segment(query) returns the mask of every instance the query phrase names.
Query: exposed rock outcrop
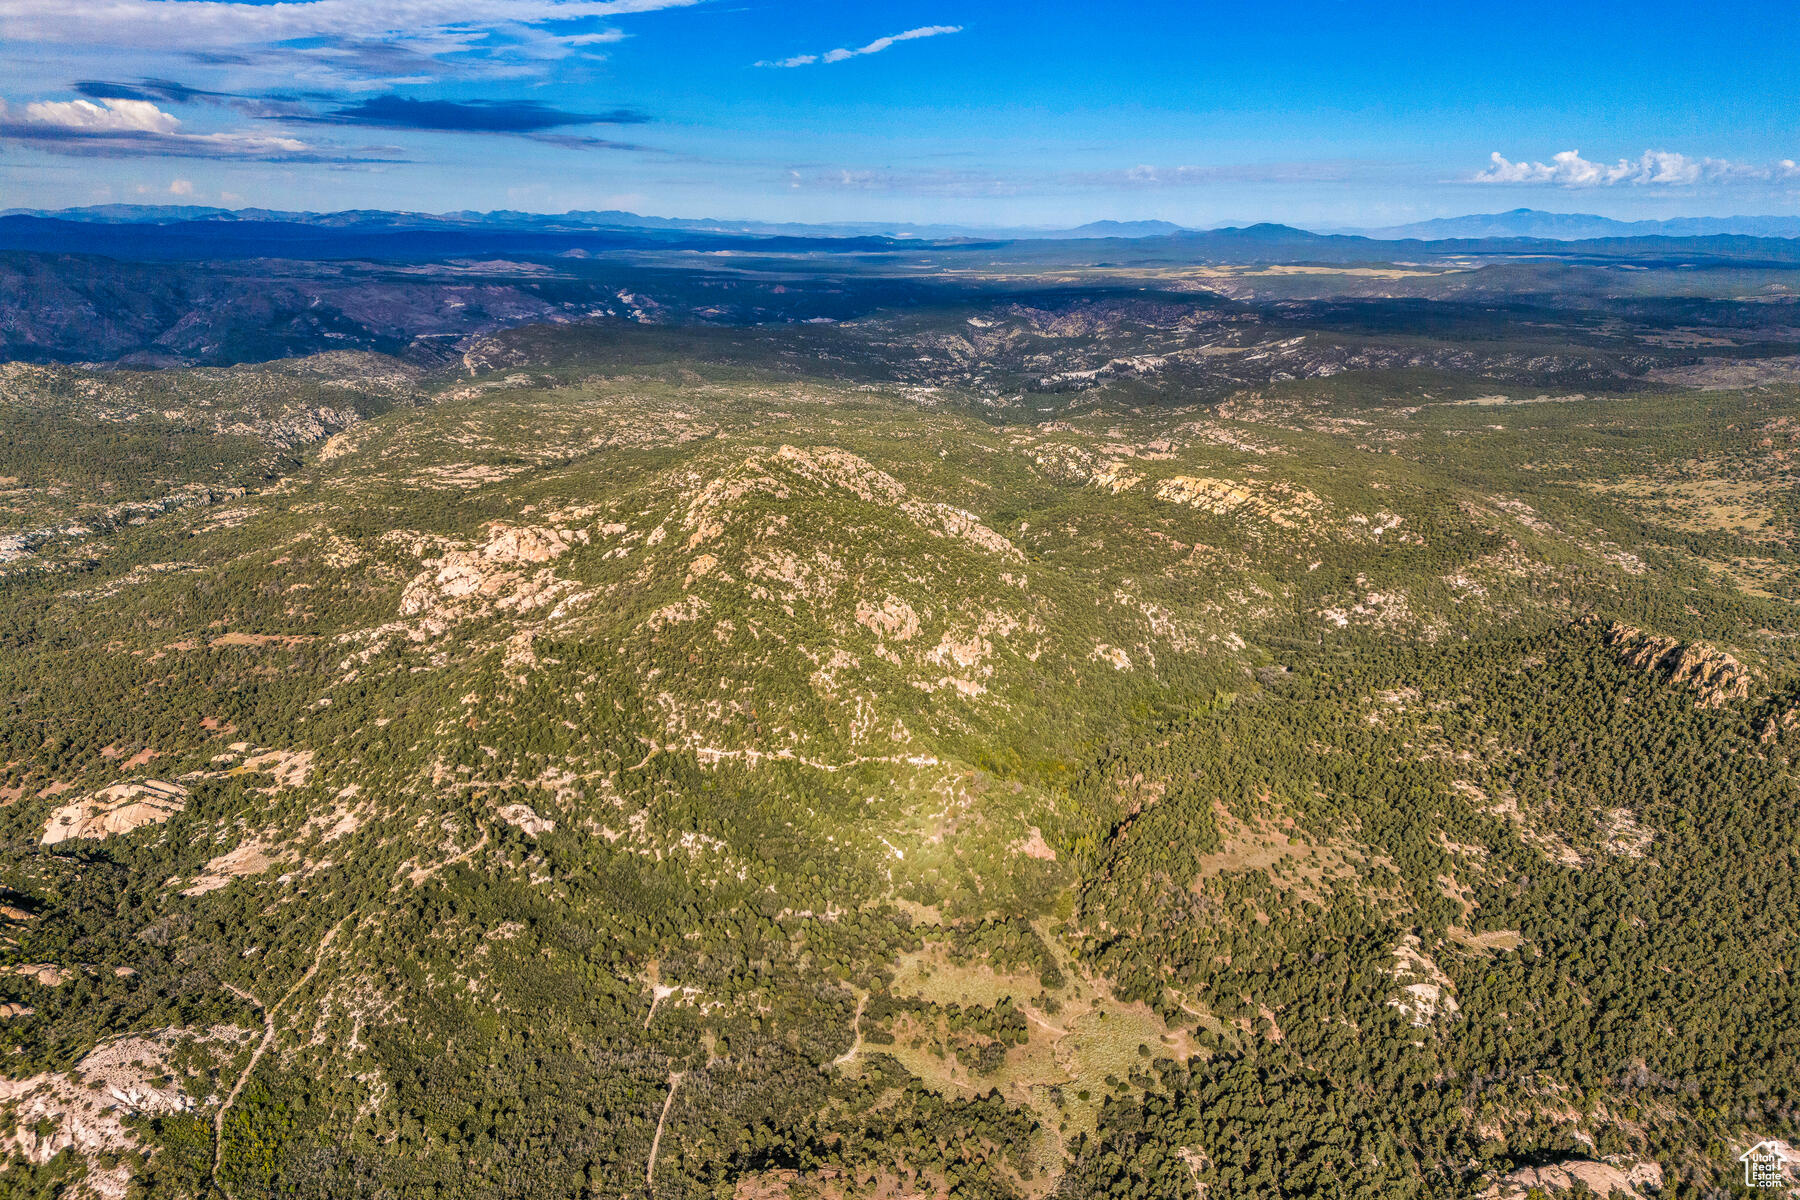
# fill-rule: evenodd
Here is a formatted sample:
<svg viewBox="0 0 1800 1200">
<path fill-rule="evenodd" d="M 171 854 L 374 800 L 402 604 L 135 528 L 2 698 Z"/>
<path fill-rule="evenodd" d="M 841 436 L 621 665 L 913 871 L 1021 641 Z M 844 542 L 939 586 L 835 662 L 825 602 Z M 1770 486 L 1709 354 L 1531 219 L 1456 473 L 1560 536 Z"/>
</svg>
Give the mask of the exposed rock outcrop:
<svg viewBox="0 0 1800 1200">
<path fill-rule="evenodd" d="M 496 609 L 523 613 L 552 604 L 574 586 L 557 578 L 546 568 L 529 574 L 517 569 L 551 562 L 577 545 L 587 545 L 591 536 L 587 530 L 495 525 L 490 528 L 488 542 L 470 549 L 449 549 L 441 558 L 424 562 L 428 569 L 409 582 L 402 594 L 399 610 L 402 617 L 424 616 L 428 633 L 440 633 L 458 620 L 481 615 Z"/>
<path fill-rule="evenodd" d="M 1421 940 L 1416 934 L 1407 933 L 1395 948 L 1393 974 L 1401 989 L 1386 1002 L 1408 1018 L 1414 1026 L 1422 1027 L 1453 1019 L 1459 1011 L 1459 1005 L 1453 993 L 1451 980 L 1432 959 L 1423 952 Z"/>
<path fill-rule="evenodd" d="M 530 836 L 535 837 L 554 830 L 556 826 L 556 821 L 540 816 L 531 806 L 521 803 L 514 803 L 503 806 L 497 810 L 497 814 L 501 819 Z"/>
<path fill-rule="evenodd" d="M 1551 1194 L 1572 1191 L 1580 1184 L 1599 1197 L 1618 1197 L 1624 1200 L 1647 1200 L 1647 1195 L 1660 1191 L 1663 1183 L 1663 1172 L 1658 1164 L 1651 1162 L 1572 1160 L 1521 1168 L 1510 1173 L 1481 1194 L 1481 1200 L 1523 1200 L 1534 1191 Z"/>
<path fill-rule="evenodd" d="M 179 785 L 152 779 L 111 785 L 94 794 L 58 808 L 52 813 L 41 839 L 42 845 L 49 846 L 73 839 L 103 839 L 109 836 L 127 833 L 149 824 L 161 824 L 183 808 L 188 791 Z"/>
<path fill-rule="evenodd" d="M 901 642 L 906 642 L 917 636 L 920 630 L 920 620 L 914 608 L 904 600 L 889 594 L 878 606 L 865 599 L 858 602 L 855 617 L 857 622 L 882 636 Z"/>
<path fill-rule="evenodd" d="M 21 1079 L 0 1079 L 0 1112 L 10 1113 L 9 1130 L 0 1137 L 0 1157 L 14 1152 L 30 1163 L 43 1163 L 68 1150 L 80 1155 L 116 1154 L 138 1148 L 141 1135 L 130 1119 L 192 1112 L 200 1103 L 172 1078 L 171 1055 L 186 1040 L 228 1053 L 250 1037 L 249 1031 L 223 1024 L 207 1029 L 168 1029 L 101 1042 L 67 1072 L 48 1072 Z M 129 1168 L 122 1173 L 107 1172 L 108 1179 L 123 1185 L 129 1182 Z M 122 1185 L 116 1192 L 99 1194 L 125 1195 Z"/>
<path fill-rule="evenodd" d="M 1766 717 L 1760 727 L 1759 740 L 1765 744 L 1779 739 L 1800 727 L 1800 707 L 1794 707 Z"/>
<path fill-rule="evenodd" d="M 265 847 L 260 841 L 254 839 L 210 860 L 191 886 L 181 891 L 182 896 L 195 897 L 224 888 L 237 878 L 255 876 L 267 871 L 272 864 Z"/>
<path fill-rule="evenodd" d="M 1731 655 L 1701 642 L 1686 643 L 1614 621 L 1606 631 L 1606 643 L 1617 650 L 1628 664 L 1640 670 L 1660 674 L 1671 684 L 1686 687 L 1698 693 L 1697 706 L 1705 708 L 1721 707 L 1729 703 L 1746 699 L 1750 694 L 1754 673 Z"/>
<path fill-rule="evenodd" d="M 690 502 L 681 527 L 692 532 L 685 545 L 691 551 L 721 536 L 738 515 L 736 502 L 753 492 L 788 499 L 796 477 L 823 489 L 846 492 L 867 503 L 897 510 L 929 535 L 966 542 L 986 552 L 1022 561 L 1024 556 L 1012 542 L 982 522 L 975 514 L 947 503 L 921 500 L 909 494 L 904 484 L 856 454 L 834 447 L 799 447 L 783 444 L 770 454 L 748 457 L 738 470 L 705 483 Z"/>
<path fill-rule="evenodd" d="M 1225 479 L 1176 475 L 1159 482 L 1154 493 L 1158 499 L 1218 515 L 1226 515 L 1242 509 L 1282 529 L 1298 528 L 1323 508 L 1323 500 L 1306 489 L 1287 483 L 1243 483 Z"/>
</svg>

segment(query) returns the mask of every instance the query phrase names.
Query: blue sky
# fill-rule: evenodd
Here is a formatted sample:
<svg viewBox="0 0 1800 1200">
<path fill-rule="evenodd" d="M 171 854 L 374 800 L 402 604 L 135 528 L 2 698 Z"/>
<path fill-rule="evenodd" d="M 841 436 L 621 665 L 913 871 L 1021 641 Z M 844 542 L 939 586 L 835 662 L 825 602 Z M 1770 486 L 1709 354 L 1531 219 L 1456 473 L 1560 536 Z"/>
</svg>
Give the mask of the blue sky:
<svg viewBox="0 0 1800 1200">
<path fill-rule="evenodd" d="M 1024 3 L 939 0 L 855 4 L 761 0 L 295 0 L 282 4 L 195 0 L 0 0 L 0 208 L 158 202 L 321 209 L 628 209 L 661 215 L 1039 225 L 1156 217 L 1193 225 L 1267 219 L 1314 225 L 1375 224 L 1524 206 L 1630 217 L 1800 212 L 1800 106 L 1791 75 L 1800 43 L 1800 4 L 1435 3 Z"/>
</svg>

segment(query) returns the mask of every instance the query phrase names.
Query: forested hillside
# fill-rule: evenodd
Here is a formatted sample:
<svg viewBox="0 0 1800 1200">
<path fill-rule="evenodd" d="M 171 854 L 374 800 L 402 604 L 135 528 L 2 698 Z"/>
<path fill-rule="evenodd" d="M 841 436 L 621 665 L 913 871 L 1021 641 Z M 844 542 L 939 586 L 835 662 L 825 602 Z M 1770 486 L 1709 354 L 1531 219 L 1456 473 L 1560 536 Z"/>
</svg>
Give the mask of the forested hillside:
<svg viewBox="0 0 1800 1200">
<path fill-rule="evenodd" d="M 575 324 L 489 331 L 437 356 L 342 352 L 231 366 L 133 370 L 14 364 L 0 368 L 0 1185 L 12 1197 L 729 1197 L 1186 1198 L 1734 1195 L 1740 1150 L 1800 1134 L 1800 795 L 1800 390 L 1783 374 L 1794 334 L 1775 302 L 1623 302 L 1553 326 L 1475 303 L 1424 310 L 1380 302 L 971 295 L 843 315 L 843 326 Z"/>
</svg>

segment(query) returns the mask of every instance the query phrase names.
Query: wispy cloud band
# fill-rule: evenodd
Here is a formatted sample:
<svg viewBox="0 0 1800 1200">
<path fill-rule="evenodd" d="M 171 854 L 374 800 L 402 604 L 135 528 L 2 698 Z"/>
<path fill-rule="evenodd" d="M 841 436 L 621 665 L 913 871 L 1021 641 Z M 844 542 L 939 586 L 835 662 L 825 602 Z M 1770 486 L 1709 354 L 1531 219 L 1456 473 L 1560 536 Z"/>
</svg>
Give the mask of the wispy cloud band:
<svg viewBox="0 0 1800 1200">
<path fill-rule="evenodd" d="M 1075 189 L 1117 192 L 1193 189 L 1240 185 L 1287 185 L 1345 181 L 1369 174 L 1372 165 L 1350 161 L 1324 161 L 1165 166 L 1151 165 L 1089 170 L 979 170 L 948 168 L 867 168 L 816 164 L 790 167 L 786 174 L 788 190 L 849 191 L 948 197 L 1003 197 L 1065 194 Z"/>
<path fill-rule="evenodd" d="M 1555 153 L 1549 161 L 1512 161 L 1494 151 L 1488 167 L 1469 178 L 1476 184 L 1545 185 L 1573 188 L 1594 188 L 1626 185 L 1672 187 L 1800 180 L 1800 165 L 1790 158 L 1768 165 L 1708 157 L 1696 158 L 1672 151 L 1648 150 L 1635 159 L 1625 158 L 1611 164 L 1584 159 L 1576 149 Z"/>
<path fill-rule="evenodd" d="M 782 59 L 758 61 L 755 66 L 769 68 L 792 68 L 820 64 L 838 63 L 854 58 L 880 53 L 891 48 L 898 43 L 958 33 L 962 32 L 963 27 L 954 25 L 934 25 L 915 28 L 891 35 L 880 37 L 860 47 L 836 49 L 817 54 L 802 54 Z"/>
<path fill-rule="evenodd" d="M 42 59 L 121 51 L 232 69 L 241 81 L 246 75 L 348 89 L 376 89 L 432 83 L 447 78 L 521 79 L 542 77 L 565 59 L 590 59 L 627 35 L 601 22 L 641 13 L 696 6 L 707 0 L 279 0 L 270 4 L 237 0 L 0 0 L 0 65 L 13 56 Z"/>
<path fill-rule="evenodd" d="M 187 48 L 249 45 L 310 38 L 379 37 L 396 33 L 416 37 L 433 30 L 454 36 L 459 32 L 502 25 L 530 26 L 589 18 L 607 18 L 696 5 L 703 0 L 293 0 L 272 4 L 245 3 L 240 0 L 0 0 L 0 32 L 9 41 Z"/>
</svg>

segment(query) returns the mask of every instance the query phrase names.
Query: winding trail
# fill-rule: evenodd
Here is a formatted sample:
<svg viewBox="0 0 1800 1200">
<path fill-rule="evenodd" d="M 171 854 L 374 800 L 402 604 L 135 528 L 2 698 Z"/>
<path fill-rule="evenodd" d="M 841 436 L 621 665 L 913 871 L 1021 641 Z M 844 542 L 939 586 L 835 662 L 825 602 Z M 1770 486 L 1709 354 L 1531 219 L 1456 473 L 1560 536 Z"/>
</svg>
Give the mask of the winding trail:
<svg viewBox="0 0 1800 1200">
<path fill-rule="evenodd" d="M 483 828 L 476 842 L 467 849 L 450 858 L 437 863 L 429 867 L 416 867 L 408 875 L 408 881 L 415 887 L 419 886 L 447 868 L 464 863 L 487 846 L 489 839 L 489 831 Z M 397 882 L 394 887 L 399 888 Z"/>
<path fill-rule="evenodd" d="M 215 1115 L 214 1126 L 214 1142 L 213 1183 L 227 1200 L 234 1200 L 219 1177 L 223 1150 L 223 1125 L 229 1112 L 260 1060 L 271 1046 L 276 1035 L 275 1015 L 295 994 L 313 978 L 321 967 L 326 949 L 350 917 L 346 916 L 338 921 L 322 938 L 315 951 L 312 963 L 303 974 L 273 1006 L 265 1006 L 253 995 L 228 983 L 223 986 L 262 1011 L 265 1027 L 264 1033 L 248 1062 Z"/>
<path fill-rule="evenodd" d="M 652 1185 L 661 1139 L 668 1114 L 671 1110 L 678 1086 L 683 1076 L 683 1072 L 671 1070 L 669 1078 L 669 1088 L 653 1139 L 646 1171 L 646 1185 Z"/>
<path fill-rule="evenodd" d="M 650 762 L 663 749 L 652 739 L 644 739 L 649 742 L 650 748 L 648 752 L 640 762 L 626 769 L 630 771 L 637 771 L 647 766 Z"/>
<path fill-rule="evenodd" d="M 649 1011 L 643 1024 L 643 1029 L 648 1030 L 657 1008 L 663 1000 L 675 994 L 679 989 L 673 985 L 652 984 L 653 1000 Z"/>
<path fill-rule="evenodd" d="M 853 1060 L 862 1048 L 863 1038 L 860 1023 L 868 998 L 868 993 L 861 993 L 859 997 L 853 1020 L 854 1039 L 850 1048 L 832 1060 L 828 1065 L 837 1066 L 846 1064 Z"/>
</svg>

